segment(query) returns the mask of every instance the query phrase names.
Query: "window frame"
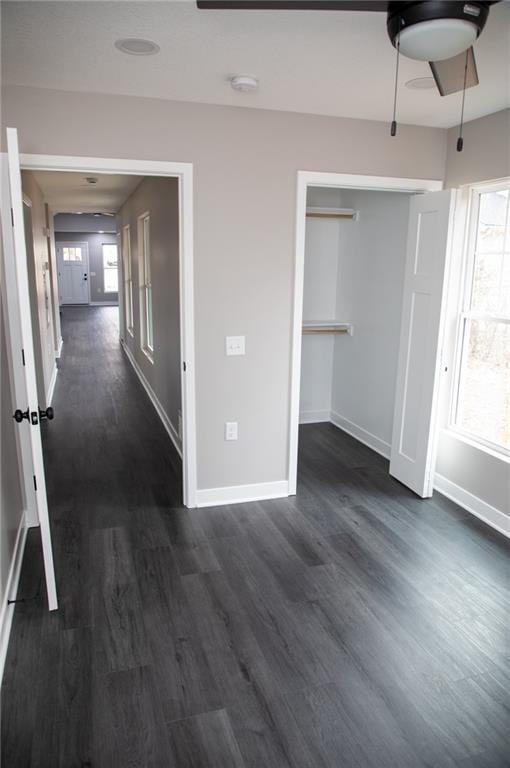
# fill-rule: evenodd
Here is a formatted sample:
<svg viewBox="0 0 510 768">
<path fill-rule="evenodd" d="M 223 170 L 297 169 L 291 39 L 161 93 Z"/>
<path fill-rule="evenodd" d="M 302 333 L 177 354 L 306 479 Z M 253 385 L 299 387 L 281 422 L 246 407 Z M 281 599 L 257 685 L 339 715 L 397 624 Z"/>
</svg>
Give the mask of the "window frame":
<svg viewBox="0 0 510 768">
<path fill-rule="evenodd" d="M 133 295 L 132 265 L 131 256 L 131 238 L 130 225 L 129 223 L 122 226 L 121 243 L 123 271 L 124 303 L 124 320 L 126 331 L 134 339 L 134 326 Z"/>
<path fill-rule="evenodd" d="M 112 294 L 119 293 L 119 253 L 118 244 L 115 242 L 102 242 L 101 245 L 102 262 L 103 278 L 103 294 Z M 115 247 L 117 252 L 117 267 L 105 267 L 104 258 L 105 260 L 105 247 Z M 106 288 L 105 270 L 115 270 L 117 273 L 117 291 L 107 291 Z"/>
<path fill-rule="evenodd" d="M 461 282 L 456 313 L 456 326 L 454 346 L 452 389 L 448 413 L 448 424 L 447 429 L 457 437 L 474 446 L 505 460 L 510 460 L 510 449 L 472 432 L 457 424 L 462 387 L 463 361 L 469 332 L 468 325 L 471 319 L 510 324 L 510 318 L 495 313 L 479 312 L 471 309 L 476 261 L 476 245 L 479 221 L 480 199 L 482 194 L 510 189 L 510 178 L 504 178 L 496 181 L 470 185 L 467 209 L 466 226 L 466 233 L 462 255 Z M 503 244 L 503 255 L 510 249 L 507 234 Z M 507 218 L 510 212 L 510 193 L 507 205 Z"/>
<path fill-rule="evenodd" d="M 150 211 L 146 211 L 138 217 L 138 253 L 139 279 L 140 339 L 141 350 L 153 364 L 154 361 L 154 332 L 152 304 L 151 260 Z"/>
</svg>

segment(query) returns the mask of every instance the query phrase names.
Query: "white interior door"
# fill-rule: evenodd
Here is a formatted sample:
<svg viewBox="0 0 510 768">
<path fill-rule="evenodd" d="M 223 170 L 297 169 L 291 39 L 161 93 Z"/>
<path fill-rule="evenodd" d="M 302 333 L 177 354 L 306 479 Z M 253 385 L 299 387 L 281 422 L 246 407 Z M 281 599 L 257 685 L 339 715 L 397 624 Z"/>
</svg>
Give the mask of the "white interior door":
<svg viewBox="0 0 510 768">
<path fill-rule="evenodd" d="M 57 246 L 58 272 L 60 304 L 88 304 L 90 299 L 89 294 L 89 270 L 88 247 L 86 242 L 71 242 L 65 243 L 61 242 Z"/>
<path fill-rule="evenodd" d="M 452 229 L 454 194 L 451 190 L 415 196 L 411 198 L 400 342 L 390 466 L 390 473 L 420 496 L 427 497 L 432 495 L 436 452 L 436 417 L 441 367 L 441 342 L 450 237 Z"/>
<path fill-rule="evenodd" d="M 7 337 L 12 364 L 12 380 L 14 397 L 13 410 L 17 411 L 23 476 L 29 525 L 40 525 L 49 609 L 54 610 L 58 608 L 47 500 L 41 437 L 33 336 L 31 318 L 21 179 L 16 128 L 7 128 L 7 157 L 2 155 L 2 219 L 4 274 L 2 298 L 7 310 Z"/>
</svg>

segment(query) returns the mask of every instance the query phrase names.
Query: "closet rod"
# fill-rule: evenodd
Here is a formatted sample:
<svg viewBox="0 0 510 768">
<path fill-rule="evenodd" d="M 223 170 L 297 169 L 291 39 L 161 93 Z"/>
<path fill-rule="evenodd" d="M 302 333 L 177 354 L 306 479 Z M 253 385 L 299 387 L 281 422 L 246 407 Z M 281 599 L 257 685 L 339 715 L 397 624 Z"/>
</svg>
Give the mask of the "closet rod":
<svg viewBox="0 0 510 768">
<path fill-rule="evenodd" d="M 304 335 L 313 334 L 349 334 L 350 330 L 347 328 L 339 328 L 323 329 L 303 328 L 302 332 Z"/>
<path fill-rule="evenodd" d="M 306 218 L 327 218 L 344 219 L 353 220 L 356 218 L 356 214 L 344 213 L 330 213 L 310 212 L 306 212 Z"/>
</svg>

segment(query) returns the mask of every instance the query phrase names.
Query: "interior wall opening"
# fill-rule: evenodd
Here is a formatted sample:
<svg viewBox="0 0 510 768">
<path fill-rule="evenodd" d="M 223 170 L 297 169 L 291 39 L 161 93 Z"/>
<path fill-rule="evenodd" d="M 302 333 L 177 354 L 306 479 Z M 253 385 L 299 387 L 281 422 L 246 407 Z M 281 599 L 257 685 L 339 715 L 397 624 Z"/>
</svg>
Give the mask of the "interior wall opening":
<svg viewBox="0 0 510 768">
<path fill-rule="evenodd" d="M 87 378 L 98 363 L 108 365 L 108 358 L 96 356 L 102 344 L 111 344 L 111 331 L 137 376 L 156 411 L 174 446 L 179 467 L 180 496 L 172 501 L 182 504 L 182 473 L 183 415 L 181 377 L 181 277 L 180 273 L 181 225 L 180 182 L 178 177 L 37 170 L 22 170 L 22 182 L 25 201 L 25 230 L 38 389 L 41 409 L 52 406 L 56 386 L 73 387 L 65 377 L 59 385 L 58 368 L 66 366 L 66 329 L 72 334 L 78 323 L 90 328 L 90 333 L 107 333 L 104 339 L 99 335 L 88 347 L 87 365 L 82 375 Z M 119 373 L 111 362 L 111 383 L 107 388 L 112 398 L 124 396 L 121 391 L 115 392 Z M 52 270 L 56 279 L 55 308 L 51 290 Z M 60 389 L 56 391 L 60 398 L 73 395 Z"/>
<path fill-rule="evenodd" d="M 347 188 L 308 186 L 306 209 L 300 392 L 299 403 L 300 443 L 315 432 L 306 424 L 331 423 L 389 459 L 391 444 L 406 255 L 410 193 Z"/>
</svg>

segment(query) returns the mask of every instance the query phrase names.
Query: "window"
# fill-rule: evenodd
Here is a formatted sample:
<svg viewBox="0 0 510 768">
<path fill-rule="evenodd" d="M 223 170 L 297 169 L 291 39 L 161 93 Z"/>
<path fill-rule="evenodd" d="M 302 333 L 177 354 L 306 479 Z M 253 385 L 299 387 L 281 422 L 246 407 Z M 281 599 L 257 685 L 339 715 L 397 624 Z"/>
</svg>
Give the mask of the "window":
<svg viewBox="0 0 510 768">
<path fill-rule="evenodd" d="M 118 293 L 118 259 L 117 244 L 102 244 L 103 262 L 104 293 Z"/>
<path fill-rule="evenodd" d="M 133 326 L 133 291 L 132 276 L 130 240 L 130 225 L 125 225 L 122 230 L 122 247 L 123 269 L 124 295 L 124 308 L 126 329 L 132 337 L 134 335 Z"/>
<path fill-rule="evenodd" d="M 138 236 L 140 259 L 139 258 L 140 280 L 140 307 L 141 329 L 141 346 L 151 359 L 154 350 L 153 335 L 152 298 L 151 271 L 150 230 L 150 214 L 143 214 L 138 221 Z"/>
<path fill-rule="evenodd" d="M 453 427 L 484 445 L 510 456 L 510 182 L 472 191 L 472 198 L 469 246 L 466 256 L 465 288 L 459 323 L 457 374 L 452 417 Z"/>
<path fill-rule="evenodd" d="M 72 247 L 64 246 L 62 249 L 63 261 L 72 262 L 82 262 L 82 247 Z"/>
</svg>

